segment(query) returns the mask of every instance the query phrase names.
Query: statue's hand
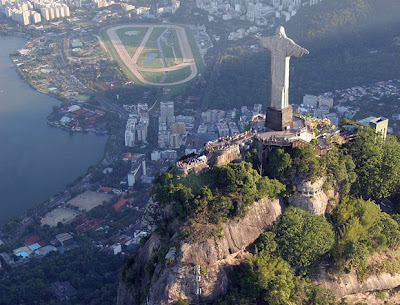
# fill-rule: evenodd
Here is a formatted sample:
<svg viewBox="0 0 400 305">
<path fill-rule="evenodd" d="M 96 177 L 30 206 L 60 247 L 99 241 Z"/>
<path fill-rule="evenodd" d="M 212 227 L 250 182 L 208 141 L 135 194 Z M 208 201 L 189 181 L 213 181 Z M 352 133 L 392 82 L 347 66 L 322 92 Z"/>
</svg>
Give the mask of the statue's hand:
<svg viewBox="0 0 400 305">
<path fill-rule="evenodd" d="M 303 54 L 309 54 L 309 51 L 308 50 L 303 48 L 302 50 Z"/>
</svg>

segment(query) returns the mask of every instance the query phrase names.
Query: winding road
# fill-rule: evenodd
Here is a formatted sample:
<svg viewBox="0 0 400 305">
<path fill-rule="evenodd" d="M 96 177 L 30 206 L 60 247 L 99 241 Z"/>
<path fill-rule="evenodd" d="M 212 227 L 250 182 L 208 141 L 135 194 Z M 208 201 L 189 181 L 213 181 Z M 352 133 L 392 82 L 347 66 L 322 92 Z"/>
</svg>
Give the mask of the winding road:
<svg viewBox="0 0 400 305">
<path fill-rule="evenodd" d="M 179 26 L 171 25 L 142 25 L 137 24 L 133 25 L 123 25 L 110 28 L 106 32 L 113 46 L 121 59 L 127 67 L 139 80 L 141 82 L 145 84 L 158 86 L 173 85 L 177 85 L 182 84 L 192 79 L 197 75 L 198 71 L 194 58 L 193 53 L 186 35 L 185 29 Z M 156 27 L 163 28 L 175 29 L 177 36 L 183 59 L 183 61 L 175 66 L 159 68 L 150 68 L 139 66 L 137 62 L 154 28 L 158 28 Z M 148 29 L 133 57 L 129 55 L 125 47 L 116 32 L 117 30 L 129 27 L 144 27 Z M 190 66 L 191 70 L 191 74 L 183 80 L 167 83 L 159 83 L 146 80 L 140 73 L 140 71 L 153 72 L 166 72 L 179 70 L 188 66 Z"/>
</svg>

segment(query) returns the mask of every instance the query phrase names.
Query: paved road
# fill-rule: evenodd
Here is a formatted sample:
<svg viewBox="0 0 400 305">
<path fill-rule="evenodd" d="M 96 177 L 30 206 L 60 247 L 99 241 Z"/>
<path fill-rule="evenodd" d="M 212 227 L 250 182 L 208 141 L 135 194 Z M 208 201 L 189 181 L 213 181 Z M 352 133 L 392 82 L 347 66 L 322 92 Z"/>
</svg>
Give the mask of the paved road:
<svg viewBox="0 0 400 305">
<path fill-rule="evenodd" d="M 184 28 L 173 25 L 123 25 L 111 28 L 106 31 L 114 47 L 121 59 L 131 72 L 144 84 L 160 86 L 171 85 L 176 85 L 184 83 L 194 78 L 198 72 L 192 51 Z M 171 67 L 155 68 L 150 68 L 142 67 L 137 64 L 137 61 L 145 46 L 149 38 L 152 31 L 157 27 L 175 29 L 182 54 L 183 62 L 177 65 Z M 144 37 L 141 43 L 137 49 L 133 57 L 129 55 L 125 47 L 116 32 L 118 29 L 130 27 L 144 27 L 149 28 Z M 149 81 L 143 78 L 139 71 L 156 72 L 164 72 L 175 71 L 186 67 L 190 66 L 191 70 L 191 74 L 186 78 L 180 81 L 169 83 L 158 83 Z"/>
</svg>

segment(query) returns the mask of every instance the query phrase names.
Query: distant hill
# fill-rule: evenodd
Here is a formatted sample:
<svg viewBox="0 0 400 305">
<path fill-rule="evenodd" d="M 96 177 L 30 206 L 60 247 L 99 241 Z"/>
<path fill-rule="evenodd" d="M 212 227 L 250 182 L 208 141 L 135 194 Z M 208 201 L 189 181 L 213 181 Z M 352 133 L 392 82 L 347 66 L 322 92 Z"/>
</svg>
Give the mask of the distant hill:
<svg viewBox="0 0 400 305">
<path fill-rule="evenodd" d="M 312 40 L 320 38 L 333 38 L 339 35 L 358 32 L 367 29 L 373 30 L 375 28 L 385 26 L 390 30 L 392 25 L 399 22 L 399 15 L 400 5 L 399 1 L 393 0 L 384 0 L 380 1 L 372 0 L 334 0 L 332 1 L 324 1 L 317 5 L 299 11 L 297 15 L 285 25 L 292 34 L 293 38 L 303 41 L 306 40 Z"/>
<path fill-rule="evenodd" d="M 291 103 L 299 103 L 303 95 L 309 93 L 313 94 L 400 77 L 400 69 L 394 68 L 400 66 L 400 48 L 394 44 L 394 38 L 400 35 L 400 2 L 395 0 L 329 0 L 312 7 L 302 8 L 292 20 L 284 24 L 288 36 L 304 47 L 310 50 L 310 54 L 300 59 L 291 60 L 291 83 L 290 95 Z M 269 99 L 270 81 L 269 68 L 270 54 L 265 51 L 257 53 L 232 51 L 228 50 L 211 73 L 211 78 L 203 100 L 206 105 L 222 108 L 230 108 L 257 103 L 266 103 Z M 271 35 L 274 31 L 270 31 L 264 35 Z"/>
</svg>

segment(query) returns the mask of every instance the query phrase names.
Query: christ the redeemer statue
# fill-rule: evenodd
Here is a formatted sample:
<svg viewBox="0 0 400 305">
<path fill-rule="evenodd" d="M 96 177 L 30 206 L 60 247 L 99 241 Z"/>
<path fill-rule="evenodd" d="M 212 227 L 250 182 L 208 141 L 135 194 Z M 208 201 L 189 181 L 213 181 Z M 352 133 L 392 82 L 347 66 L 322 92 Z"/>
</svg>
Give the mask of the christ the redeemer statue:
<svg viewBox="0 0 400 305">
<path fill-rule="evenodd" d="M 263 47 L 271 51 L 271 75 L 272 79 L 271 98 L 271 102 L 267 112 L 267 127 L 277 130 L 283 130 L 292 125 L 292 109 L 289 103 L 288 93 L 289 89 L 289 62 L 291 56 L 300 57 L 304 54 L 309 54 L 309 51 L 299 46 L 286 36 L 284 28 L 281 26 L 277 28 L 276 35 L 271 37 L 257 37 Z"/>
</svg>

